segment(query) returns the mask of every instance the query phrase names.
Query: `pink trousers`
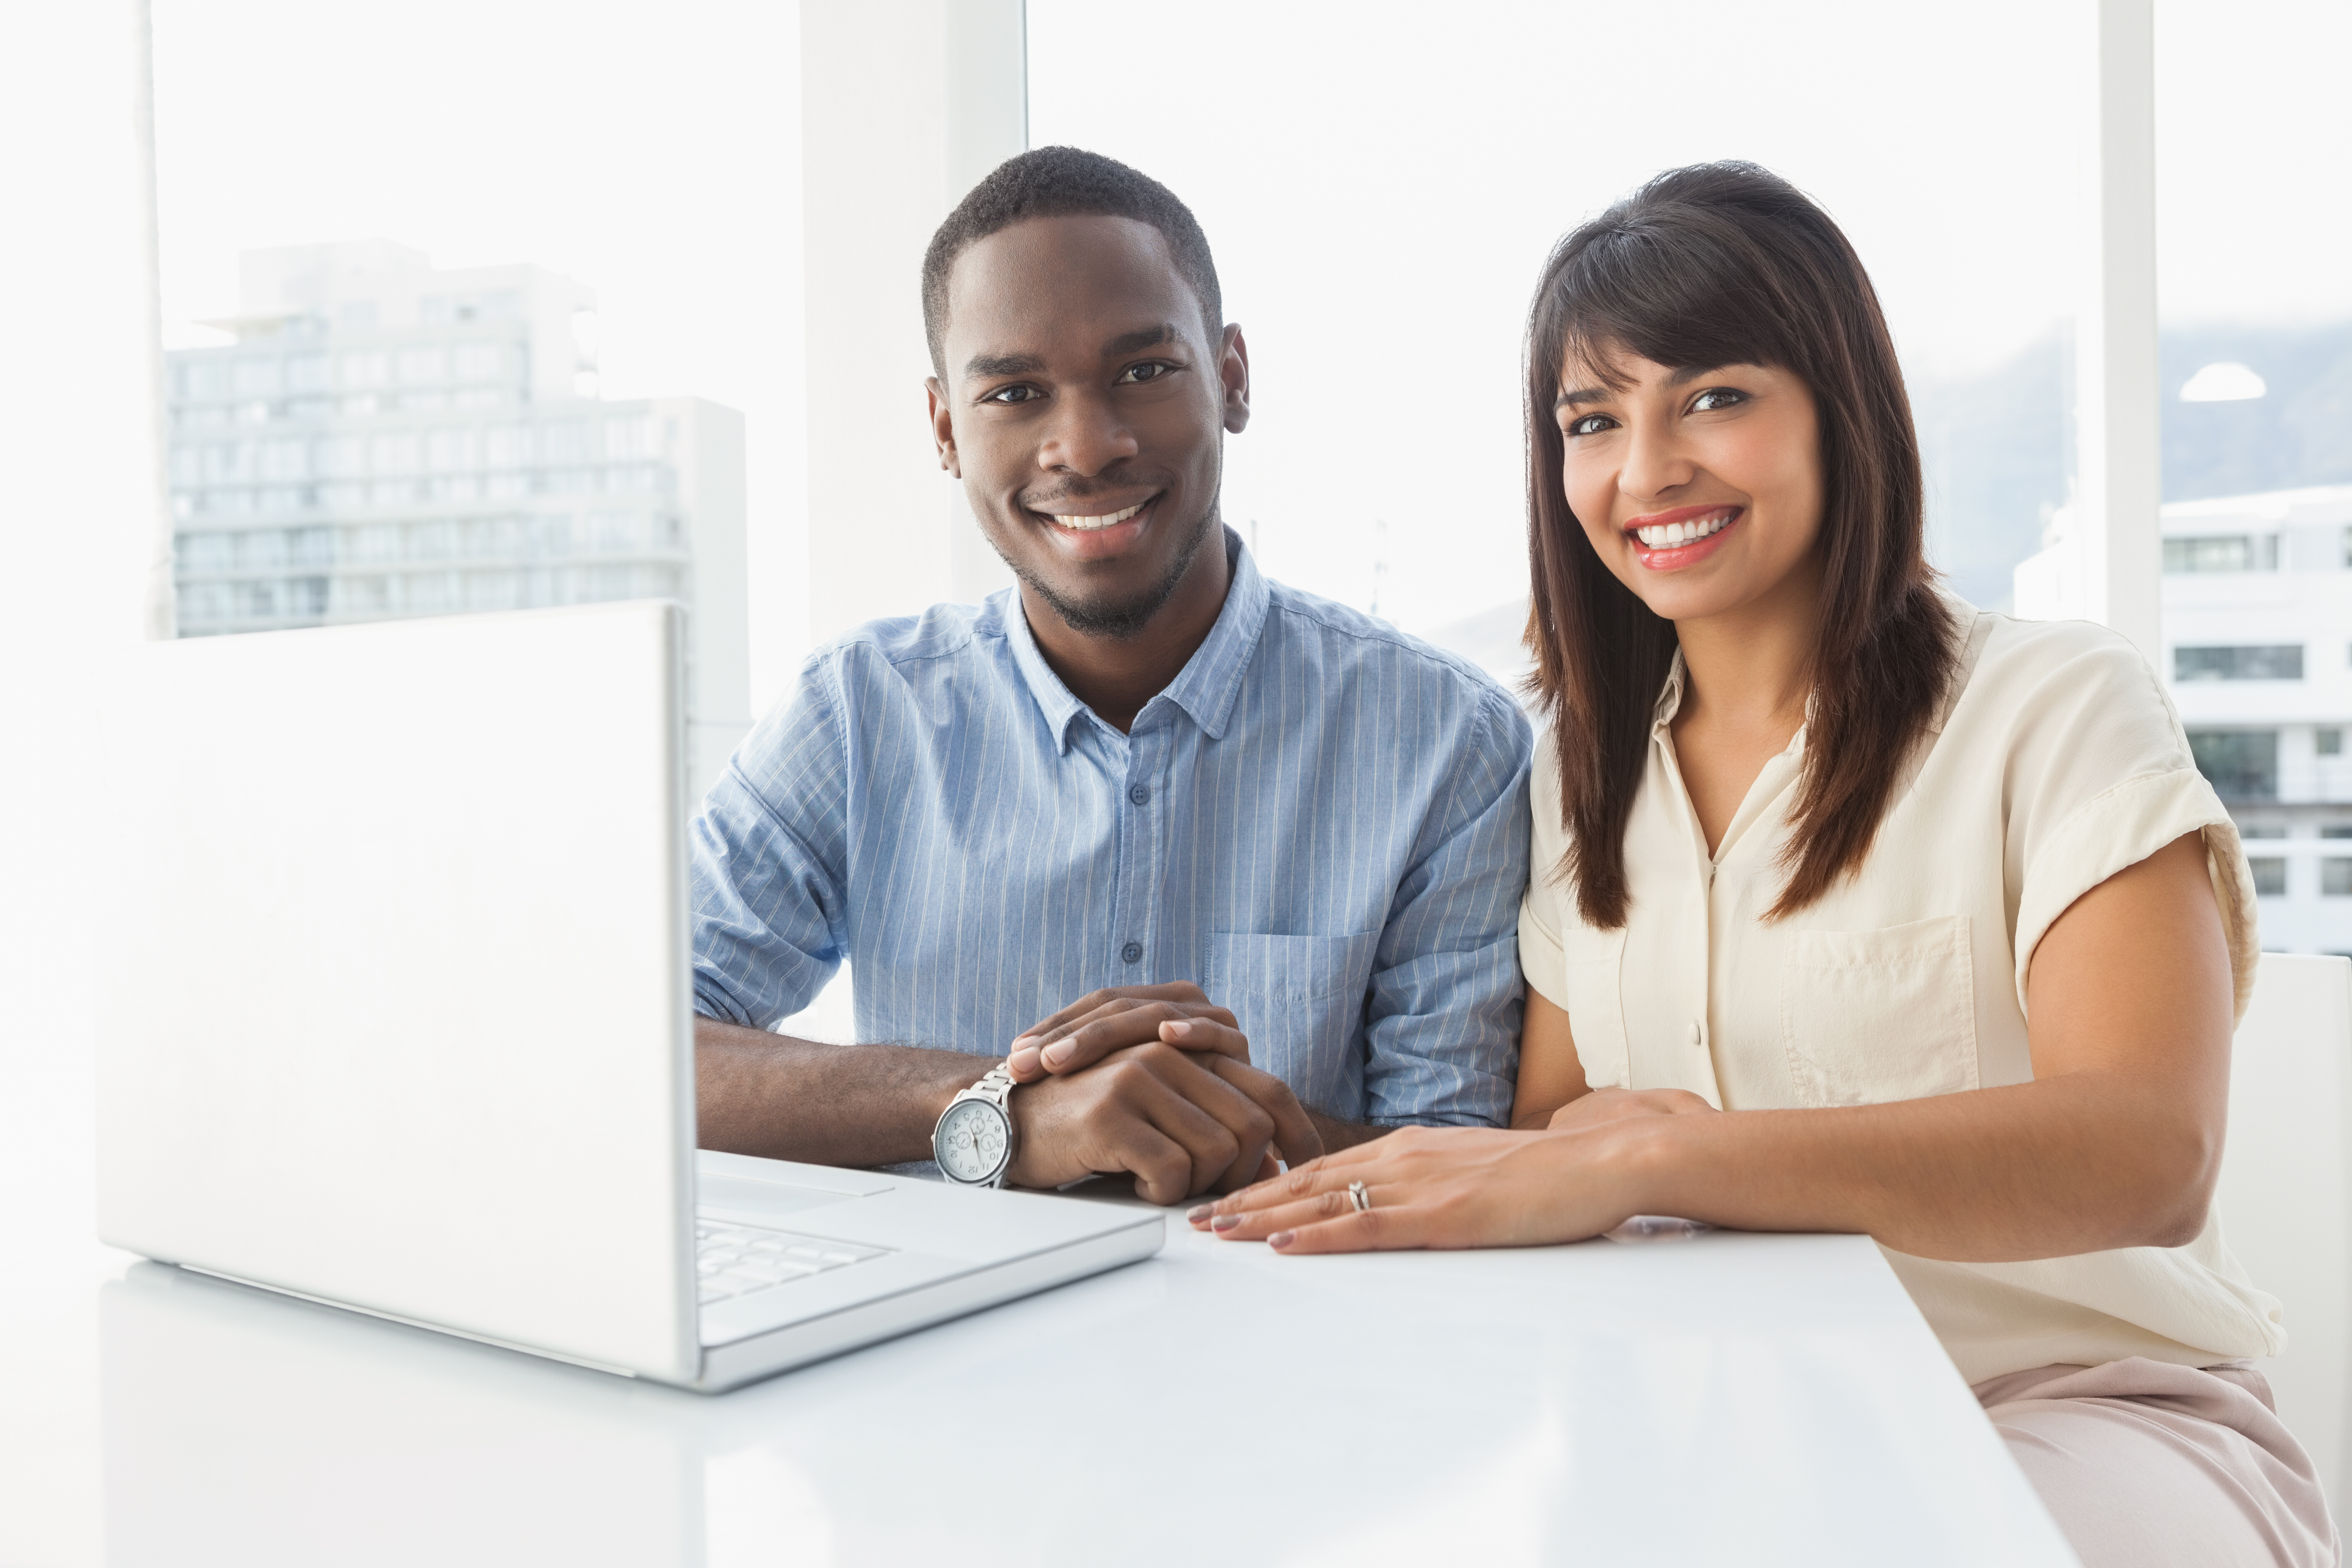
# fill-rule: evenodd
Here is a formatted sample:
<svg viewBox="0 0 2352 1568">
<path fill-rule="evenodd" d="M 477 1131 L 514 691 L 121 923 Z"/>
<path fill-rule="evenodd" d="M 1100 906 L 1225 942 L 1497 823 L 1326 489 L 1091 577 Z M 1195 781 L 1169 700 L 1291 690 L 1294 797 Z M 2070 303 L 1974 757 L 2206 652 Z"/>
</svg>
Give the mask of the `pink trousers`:
<svg viewBox="0 0 2352 1568">
<path fill-rule="evenodd" d="M 2057 1364 L 2011 1373 L 1974 1385 L 1974 1393 L 2086 1568 L 2334 1568 L 2341 1560 L 2341 1543 L 2313 1463 L 2278 1418 L 2266 1378 L 2239 1364 L 2200 1370 L 2134 1357 L 2094 1367 Z"/>
</svg>

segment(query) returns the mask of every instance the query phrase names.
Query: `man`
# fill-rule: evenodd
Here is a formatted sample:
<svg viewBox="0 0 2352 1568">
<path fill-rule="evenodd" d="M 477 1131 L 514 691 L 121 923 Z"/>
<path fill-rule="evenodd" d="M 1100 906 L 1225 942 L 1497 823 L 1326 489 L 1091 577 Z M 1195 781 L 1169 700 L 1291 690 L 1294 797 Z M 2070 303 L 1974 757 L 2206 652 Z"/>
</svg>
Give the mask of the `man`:
<svg viewBox="0 0 2352 1568">
<path fill-rule="evenodd" d="M 1000 1062 L 1011 1072 L 1012 1183 L 1040 1187 L 1123 1171 L 1150 1200 L 1168 1204 L 1411 1123 L 1501 1124 L 1508 1116 L 1519 1015 L 1515 915 L 1527 878 L 1528 728 L 1502 690 L 1475 669 L 1355 612 L 1266 582 L 1218 513 L 1223 436 L 1248 422 L 1248 355 L 1239 327 L 1226 324 L 1209 246 L 1189 210 L 1157 182 L 1098 154 L 1047 147 L 1001 165 L 942 224 L 925 258 L 922 297 L 936 375 L 927 384 L 937 450 L 1019 584 L 987 602 L 871 624 L 812 657 L 789 700 L 742 744 L 694 826 L 699 1135 L 706 1147 L 826 1163 L 868 1165 L 926 1160 L 942 1110 Z M 845 958 L 856 978 L 858 1046 L 822 1046 L 766 1032 L 807 1004 Z"/>
</svg>

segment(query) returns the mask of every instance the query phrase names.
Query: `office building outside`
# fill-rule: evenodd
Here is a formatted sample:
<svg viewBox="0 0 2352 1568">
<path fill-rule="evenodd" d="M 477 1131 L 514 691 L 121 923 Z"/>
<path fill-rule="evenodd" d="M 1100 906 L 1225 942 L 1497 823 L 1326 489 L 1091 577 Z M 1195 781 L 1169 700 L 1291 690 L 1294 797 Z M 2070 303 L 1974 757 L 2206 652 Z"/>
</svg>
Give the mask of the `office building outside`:
<svg viewBox="0 0 2352 1568">
<path fill-rule="evenodd" d="M 2262 944 L 2270 951 L 2352 954 L 2352 484 L 2168 503 L 2161 509 L 2163 675 L 2201 770 L 2223 797 L 2244 839 L 2257 889 Z M 2037 619 L 2068 615 L 2069 515 L 2061 509 L 2041 553 L 2016 568 L 2018 613 Z"/>
<path fill-rule="evenodd" d="M 237 317 L 215 322 L 234 342 L 166 356 L 179 635 L 205 636 L 407 617 L 664 596 L 688 608 L 689 779 L 698 797 L 749 726 L 743 420 L 735 411 L 694 396 L 606 401 L 596 396 L 593 292 L 572 279 L 531 265 L 438 270 L 417 250 L 380 240 L 245 252 Z"/>
</svg>

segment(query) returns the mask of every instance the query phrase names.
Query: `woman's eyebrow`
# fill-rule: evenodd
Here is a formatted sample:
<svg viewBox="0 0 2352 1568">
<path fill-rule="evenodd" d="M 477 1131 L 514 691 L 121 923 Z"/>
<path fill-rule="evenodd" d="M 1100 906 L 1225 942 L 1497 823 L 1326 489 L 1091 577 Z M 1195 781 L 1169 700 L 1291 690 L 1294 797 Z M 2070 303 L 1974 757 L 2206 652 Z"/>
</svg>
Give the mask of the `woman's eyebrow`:
<svg viewBox="0 0 2352 1568">
<path fill-rule="evenodd" d="M 1667 384 L 1675 387 L 1682 386 L 1727 368 L 1726 364 L 1712 364 L 1689 366 L 1675 370 L 1669 376 Z"/>
<path fill-rule="evenodd" d="M 1556 410 L 1575 405 L 1594 403 L 1606 400 L 1611 395 L 1606 389 L 1599 387 L 1587 387 L 1574 390 L 1562 391 L 1556 399 L 1555 405 Z"/>
</svg>

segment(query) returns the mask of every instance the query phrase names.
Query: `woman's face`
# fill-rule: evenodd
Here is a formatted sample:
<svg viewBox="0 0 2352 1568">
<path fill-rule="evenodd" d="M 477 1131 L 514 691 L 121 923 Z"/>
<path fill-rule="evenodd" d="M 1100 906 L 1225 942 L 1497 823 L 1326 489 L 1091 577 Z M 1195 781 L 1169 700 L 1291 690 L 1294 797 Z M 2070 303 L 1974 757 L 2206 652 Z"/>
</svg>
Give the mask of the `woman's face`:
<svg viewBox="0 0 2352 1568">
<path fill-rule="evenodd" d="M 1563 479 L 1567 500 L 1603 563 L 1656 614 L 1679 624 L 1740 610 L 1790 592 L 1813 592 L 1813 554 L 1824 501 L 1815 402 L 1804 383 L 1785 369 L 1744 364 L 1680 372 L 1627 353 L 1594 365 L 1572 358 L 1563 369 L 1555 416 L 1564 438 Z"/>
</svg>

